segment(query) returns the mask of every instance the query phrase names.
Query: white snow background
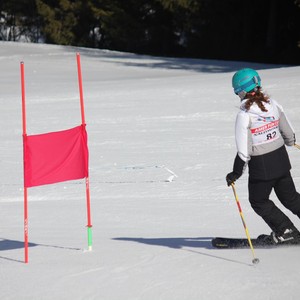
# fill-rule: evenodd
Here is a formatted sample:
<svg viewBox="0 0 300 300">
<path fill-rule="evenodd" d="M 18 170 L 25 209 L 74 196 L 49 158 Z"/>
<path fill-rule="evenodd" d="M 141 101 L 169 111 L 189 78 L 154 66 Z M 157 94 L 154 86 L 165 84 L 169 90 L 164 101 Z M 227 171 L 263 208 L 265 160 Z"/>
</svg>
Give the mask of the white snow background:
<svg viewBox="0 0 300 300">
<path fill-rule="evenodd" d="M 245 233 L 232 191 L 225 183 L 225 175 L 231 171 L 236 151 L 234 137 L 234 123 L 240 101 L 231 89 L 231 78 L 235 71 L 244 67 L 253 67 L 259 71 L 265 91 L 282 105 L 300 138 L 300 67 L 292 67 L 207 60 L 160 58 L 101 50 L 58 46 L 0 42 L 0 49 L 0 265 L 0 299 L 32 300 L 55 299 L 151 300 L 276 299 L 300 299 L 300 249 L 296 247 L 269 249 L 255 249 L 255 254 L 260 260 L 260 264 L 252 265 L 251 249 L 221 250 L 211 248 L 211 238 L 215 236 L 245 237 Z M 29 213 L 29 264 L 24 264 L 23 233 L 23 167 L 20 62 L 24 60 L 25 68 L 27 111 L 27 134 L 35 134 L 68 129 L 81 124 L 76 59 L 76 52 L 81 53 L 81 60 L 90 163 L 90 179 L 93 237 L 93 251 L 87 251 L 85 180 L 71 181 L 28 189 Z M 252 210 L 247 199 L 247 172 L 235 185 L 251 238 L 271 231 Z M 296 186 L 300 189 L 300 151 L 294 147 L 288 150 L 293 167 L 292 172 Z M 280 205 L 299 229 L 300 220 Z M 273 193 L 272 198 L 279 205 Z"/>
</svg>

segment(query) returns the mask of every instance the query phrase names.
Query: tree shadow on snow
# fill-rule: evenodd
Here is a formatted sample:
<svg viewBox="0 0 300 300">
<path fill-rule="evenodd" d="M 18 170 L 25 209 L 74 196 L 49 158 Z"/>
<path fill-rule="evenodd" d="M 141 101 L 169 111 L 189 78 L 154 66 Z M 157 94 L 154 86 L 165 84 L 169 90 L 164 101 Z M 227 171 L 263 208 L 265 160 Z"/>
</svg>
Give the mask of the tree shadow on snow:
<svg viewBox="0 0 300 300">
<path fill-rule="evenodd" d="M 210 73 L 233 72 L 246 66 L 258 70 L 265 69 L 280 68 L 286 65 L 267 64 L 251 62 L 235 61 L 230 61 L 214 59 L 181 58 L 173 57 L 167 57 L 146 55 L 124 52 L 112 51 L 103 49 L 87 48 L 82 48 L 67 46 L 60 46 L 67 52 L 80 52 L 81 55 L 108 63 L 131 67 L 139 67 L 153 69 L 187 70 L 203 73 Z"/>
</svg>

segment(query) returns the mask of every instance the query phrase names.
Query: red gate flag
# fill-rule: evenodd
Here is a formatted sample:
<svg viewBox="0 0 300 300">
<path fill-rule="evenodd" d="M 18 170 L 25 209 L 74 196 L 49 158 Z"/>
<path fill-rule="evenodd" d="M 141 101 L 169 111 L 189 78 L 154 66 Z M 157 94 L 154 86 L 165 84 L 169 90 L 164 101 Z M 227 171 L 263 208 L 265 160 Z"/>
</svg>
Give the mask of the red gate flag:
<svg viewBox="0 0 300 300">
<path fill-rule="evenodd" d="M 60 182 L 69 180 L 73 180 L 88 177 L 88 154 L 86 126 L 84 124 L 67 130 L 35 135 L 24 135 L 24 183 L 25 187 L 30 187 Z"/>
</svg>

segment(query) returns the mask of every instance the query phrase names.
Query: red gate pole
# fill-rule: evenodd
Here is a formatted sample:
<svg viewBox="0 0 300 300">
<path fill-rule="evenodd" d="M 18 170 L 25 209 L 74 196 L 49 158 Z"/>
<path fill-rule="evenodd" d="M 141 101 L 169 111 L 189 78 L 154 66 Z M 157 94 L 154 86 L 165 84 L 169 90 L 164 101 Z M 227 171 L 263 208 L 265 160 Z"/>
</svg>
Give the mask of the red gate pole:
<svg viewBox="0 0 300 300">
<path fill-rule="evenodd" d="M 88 250 L 92 251 L 92 230 L 91 215 L 90 194 L 89 182 L 89 178 L 88 176 L 85 178 L 86 182 L 86 192 L 87 212 L 87 224 L 88 244 Z M 83 92 L 82 77 L 81 66 L 80 55 L 78 52 L 76 55 L 77 60 L 78 80 L 79 85 L 80 101 L 82 123 L 82 125 L 85 125 L 85 116 L 84 105 Z"/>
<path fill-rule="evenodd" d="M 23 140 L 23 157 L 24 179 L 24 249 L 25 263 L 28 263 L 28 205 L 27 188 L 25 185 L 25 140 L 27 136 L 26 127 L 26 114 L 25 93 L 25 77 L 24 66 L 24 62 L 20 62 L 21 76 L 21 83 L 22 105 L 22 118 Z"/>
</svg>

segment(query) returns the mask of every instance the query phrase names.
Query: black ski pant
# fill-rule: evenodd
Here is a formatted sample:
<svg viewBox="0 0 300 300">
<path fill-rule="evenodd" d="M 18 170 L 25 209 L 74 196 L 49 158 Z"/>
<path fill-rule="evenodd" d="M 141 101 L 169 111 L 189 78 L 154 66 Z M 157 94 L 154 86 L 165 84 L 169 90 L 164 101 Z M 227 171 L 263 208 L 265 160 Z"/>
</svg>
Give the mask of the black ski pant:
<svg viewBox="0 0 300 300">
<path fill-rule="evenodd" d="M 269 197 L 273 188 L 281 204 L 288 209 L 300 218 L 300 194 L 297 192 L 292 178 L 289 171 L 285 176 L 276 179 L 265 181 L 254 179 L 249 178 L 248 186 L 249 192 L 249 200 L 252 207 L 256 213 L 264 219 L 264 220 L 275 233 L 280 235 L 288 228 L 294 227 L 294 226 L 290 219 L 269 199 Z"/>
</svg>

